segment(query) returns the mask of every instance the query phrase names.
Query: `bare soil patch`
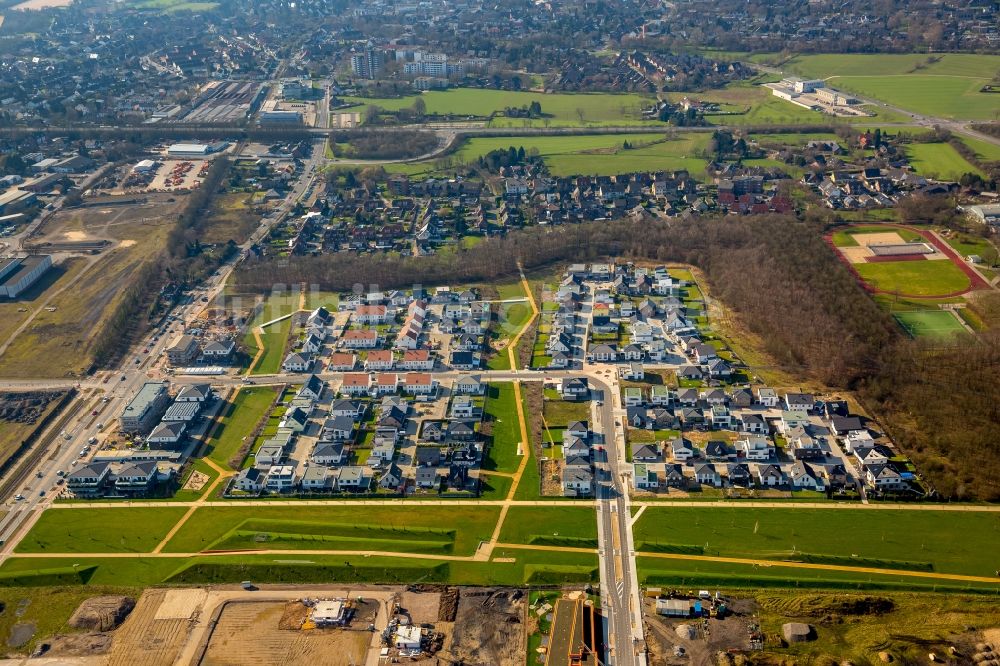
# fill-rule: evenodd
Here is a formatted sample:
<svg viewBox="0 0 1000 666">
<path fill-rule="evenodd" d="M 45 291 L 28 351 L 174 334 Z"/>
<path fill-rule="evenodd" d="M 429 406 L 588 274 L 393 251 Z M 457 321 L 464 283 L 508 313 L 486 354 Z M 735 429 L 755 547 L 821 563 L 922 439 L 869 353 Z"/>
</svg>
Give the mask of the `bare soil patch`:
<svg viewBox="0 0 1000 666">
<path fill-rule="evenodd" d="M 85 657 L 104 654 L 110 649 L 112 642 L 112 635 L 108 633 L 97 632 L 98 633 L 65 634 L 57 634 L 46 641 L 47 648 L 43 651 L 43 656 L 47 658 L 60 657 Z"/>
<path fill-rule="evenodd" d="M 201 472 L 195 471 L 189 476 L 182 489 L 187 490 L 198 491 L 202 489 L 209 480 L 209 476 Z"/>
<path fill-rule="evenodd" d="M 526 647 L 525 616 L 526 597 L 520 589 L 487 589 L 463 588 L 460 593 L 457 615 L 450 642 L 445 643 L 445 649 L 440 656 L 454 663 L 463 663 L 469 666 L 519 666 L 523 664 Z"/>
<path fill-rule="evenodd" d="M 364 663 L 368 646 L 372 636 L 369 631 L 335 628 L 303 630 L 283 630 L 278 626 L 286 612 L 286 604 L 282 602 L 229 603 L 221 614 L 202 663 L 206 666 L 242 666 L 249 663 L 261 666 L 288 666 L 326 664 L 337 666 Z"/>
</svg>

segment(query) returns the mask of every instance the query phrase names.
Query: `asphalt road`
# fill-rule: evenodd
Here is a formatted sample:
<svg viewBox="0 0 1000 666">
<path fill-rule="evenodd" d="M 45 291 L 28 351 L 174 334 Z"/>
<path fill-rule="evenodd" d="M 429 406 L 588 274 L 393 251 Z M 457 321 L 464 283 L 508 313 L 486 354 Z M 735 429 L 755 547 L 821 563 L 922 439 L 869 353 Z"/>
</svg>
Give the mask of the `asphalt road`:
<svg viewBox="0 0 1000 666">
<path fill-rule="evenodd" d="M 628 490 L 625 483 L 627 466 L 626 461 L 624 431 L 621 426 L 619 395 L 616 385 L 617 371 L 598 368 L 587 373 L 594 390 L 599 392 L 592 408 L 595 419 L 594 430 L 602 434 L 604 442 L 604 460 L 598 460 L 597 495 L 598 545 L 602 606 L 605 616 L 605 644 L 608 648 L 607 663 L 616 666 L 641 666 L 645 665 L 643 628 L 641 616 L 641 602 L 636 570 Z"/>
<path fill-rule="evenodd" d="M 101 372 L 86 380 L 74 382 L 63 380 L 0 380 L 0 388 L 78 388 L 79 394 L 64 409 L 60 418 L 43 433 L 38 444 L 46 452 L 12 495 L 21 495 L 24 499 L 4 498 L 7 512 L 0 520 L 0 562 L 8 555 L 59 493 L 61 476 L 90 461 L 96 450 L 89 446 L 91 440 L 115 429 L 117 417 L 145 382 L 165 379 L 153 367 L 163 355 L 165 349 L 183 329 L 183 324 L 192 320 L 222 294 L 229 276 L 239 263 L 244 251 L 267 234 L 272 226 L 285 218 L 298 200 L 308 197 L 317 179 L 314 169 L 323 160 L 322 142 L 317 142 L 312 156 L 305 164 L 302 174 L 278 211 L 261 220 L 261 225 L 240 248 L 241 252 L 211 275 L 190 302 L 175 307 L 162 324 L 153 328 L 117 370 Z M 207 381 L 204 377 L 191 377 L 187 384 Z M 217 382 L 212 383 L 239 383 L 238 378 Z"/>
</svg>

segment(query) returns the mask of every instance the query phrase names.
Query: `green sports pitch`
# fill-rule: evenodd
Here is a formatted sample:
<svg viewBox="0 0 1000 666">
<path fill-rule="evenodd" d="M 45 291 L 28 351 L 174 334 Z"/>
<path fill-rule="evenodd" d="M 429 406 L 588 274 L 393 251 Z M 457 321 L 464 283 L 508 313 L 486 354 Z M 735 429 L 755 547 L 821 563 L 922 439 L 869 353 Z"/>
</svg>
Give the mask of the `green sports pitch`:
<svg viewBox="0 0 1000 666">
<path fill-rule="evenodd" d="M 950 311 L 940 310 L 922 310 L 919 311 L 895 312 L 894 316 L 901 326 L 911 337 L 946 338 L 965 333 L 965 329 L 954 314 Z"/>
</svg>

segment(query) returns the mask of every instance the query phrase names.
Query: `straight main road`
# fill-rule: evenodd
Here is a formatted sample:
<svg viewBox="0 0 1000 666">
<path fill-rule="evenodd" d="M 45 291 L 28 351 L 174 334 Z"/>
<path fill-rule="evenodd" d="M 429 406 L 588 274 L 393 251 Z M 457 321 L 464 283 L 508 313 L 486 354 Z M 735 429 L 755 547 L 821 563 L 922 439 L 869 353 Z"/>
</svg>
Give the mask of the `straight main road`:
<svg viewBox="0 0 1000 666">
<path fill-rule="evenodd" d="M 602 607 L 605 619 L 605 644 L 608 650 L 607 663 L 616 666 L 645 666 L 646 662 L 640 597 L 631 524 L 631 510 L 625 472 L 626 467 L 625 440 L 621 424 L 619 396 L 616 384 L 617 373 L 613 368 L 609 371 L 596 369 L 588 374 L 595 396 L 592 409 L 595 431 L 603 436 L 603 456 L 598 459 L 596 485 L 598 531 L 598 546 Z"/>
<path fill-rule="evenodd" d="M 89 450 L 92 441 L 115 428 L 114 421 L 145 382 L 164 380 L 153 367 L 172 341 L 173 336 L 223 293 L 227 279 L 240 262 L 251 245 L 266 237 L 272 227 L 285 219 L 297 202 L 309 195 L 320 176 L 315 173 L 324 156 L 321 142 L 317 141 L 312 154 L 291 192 L 276 212 L 262 219 L 260 225 L 240 247 L 234 258 L 222 265 L 203 285 L 205 301 L 201 302 L 196 298 L 175 307 L 164 319 L 162 324 L 153 328 L 116 370 L 102 372 L 89 379 L 67 385 L 66 380 L 21 382 L 0 380 L 0 388 L 39 388 L 43 387 L 76 388 L 80 393 L 63 409 L 63 415 L 43 432 L 37 445 L 45 451 L 35 466 L 26 472 L 19 467 L 15 473 L 27 479 L 11 493 L 24 496 L 20 501 L 7 498 L 7 512 L 0 520 L 0 559 L 6 558 L 58 494 L 62 477 L 80 465 L 87 464 L 95 451 Z M 244 145 L 241 141 L 234 154 L 238 155 Z"/>
</svg>

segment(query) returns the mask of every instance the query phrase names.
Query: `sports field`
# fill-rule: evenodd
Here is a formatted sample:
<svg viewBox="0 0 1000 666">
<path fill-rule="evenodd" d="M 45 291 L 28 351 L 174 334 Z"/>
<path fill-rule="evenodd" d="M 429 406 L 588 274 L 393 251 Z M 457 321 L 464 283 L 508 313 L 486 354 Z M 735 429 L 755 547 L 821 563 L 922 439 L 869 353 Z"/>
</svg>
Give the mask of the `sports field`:
<svg viewBox="0 0 1000 666">
<path fill-rule="evenodd" d="M 957 334 L 962 334 L 966 332 L 964 328 L 951 311 L 937 310 L 916 310 L 918 311 L 896 312 L 893 315 L 903 329 L 913 338 L 921 337 L 934 338 L 949 338 Z"/>
<path fill-rule="evenodd" d="M 879 55 L 855 54 L 824 54 L 797 57 L 785 65 L 788 72 L 810 77 L 827 79 L 831 86 L 875 99 L 922 114 L 952 119 L 992 119 L 1000 109 L 1000 95 L 979 92 L 1000 70 L 1000 55 L 948 54 L 929 56 L 925 54 Z"/>
<path fill-rule="evenodd" d="M 855 247 L 861 245 L 857 236 L 872 236 L 876 234 L 894 233 L 898 235 L 901 240 L 907 242 L 920 241 L 921 237 L 918 233 L 899 227 L 891 227 L 883 225 L 860 225 L 850 227 L 846 230 L 837 231 L 832 236 L 833 244 L 837 247 Z M 862 238 L 862 242 L 866 239 Z"/>
<path fill-rule="evenodd" d="M 586 94 L 517 92 L 486 89 L 458 88 L 451 90 L 426 92 L 419 96 L 423 99 L 429 114 L 487 117 L 506 108 L 528 106 L 534 101 L 540 102 L 544 118 L 531 120 L 518 118 L 495 118 L 492 124 L 496 126 L 543 126 L 547 123 L 553 126 L 613 125 L 646 124 L 659 121 L 643 121 L 641 114 L 643 108 L 652 104 L 652 99 L 635 94 Z M 390 111 L 411 107 L 418 95 L 399 98 L 344 98 L 347 102 L 365 106 L 374 105 Z"/>
<path fill-rule="evenodd" d="M 922 260 L 920 261 L 895 261 L 852 264 L 854 268 L 864 281 L 876 290 L 913 296 L 942 296 L 963 291 L 971 286 L 970 278 L 950 260 Z"/>
<path fill-rule="evenodd" d="M 971 164 L 948 143 L 915 143 L 906 146 L 906 151 L 910 160 L 911 164 L 918 173 L 924 176 L 945 180 L 958 181 L 965 173 L 974 173 L 986 177 L 983 172 Z"/>
</svg>

